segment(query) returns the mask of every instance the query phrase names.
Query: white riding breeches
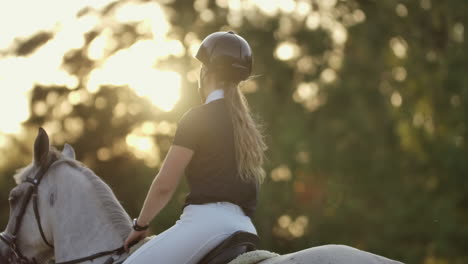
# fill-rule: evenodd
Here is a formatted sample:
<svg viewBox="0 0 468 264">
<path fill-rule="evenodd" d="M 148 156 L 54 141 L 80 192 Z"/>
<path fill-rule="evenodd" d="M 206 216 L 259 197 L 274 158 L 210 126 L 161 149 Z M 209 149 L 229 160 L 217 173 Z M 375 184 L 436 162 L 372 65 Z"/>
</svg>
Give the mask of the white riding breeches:
<svg viewBox="0 0 468 264">
<path fill-rule="evenodd" d="M 252 233 L 257 234 L 256 230 L 250 218 L 244 214 L 241 208 L 234 204 L 227 202 L 217 202 L 213 203 L 196 205 L 189 205 L 185 207 L 180 217 L 172 227 L 156 236 L 145 244 L 131 255 L 123 264 L 195 264 L 205 256 L 210 251 L 222 242 L 222 241 L 235 232 L 240 230 Z"/>
</svg>

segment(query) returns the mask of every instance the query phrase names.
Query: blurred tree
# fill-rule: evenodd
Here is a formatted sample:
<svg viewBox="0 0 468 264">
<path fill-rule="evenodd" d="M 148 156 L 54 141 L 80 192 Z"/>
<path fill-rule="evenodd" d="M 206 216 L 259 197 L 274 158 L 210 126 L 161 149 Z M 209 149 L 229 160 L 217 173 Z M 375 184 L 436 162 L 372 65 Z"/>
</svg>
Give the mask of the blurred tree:
<svg viewBox="0 0 468 264">
<path fill-rule="evenodd" d="M 284 253 L 329 243 L 345 244 L 410 263 L 466 263 L 468 240 L 468 147 L 468 103 L 466 42 L 464 36 L 468 3 L 460 1 L 378 1 L 271 1 L 262 5 L 252 1 L 215 0 L 175 1 L 160 1 L 171 26 L 168 35 L 183 46 L 184 56 L 170 55 L 153 63 L 155 68 L 172 70 L 181 73 L 183 96 L 170 112 L 160 111 L 125 85 L 105 85 L 96 91 L 89 89 L 91 73 L 114 55 L 152 36 L 144 32 L 145 21 L 107 23 L 121 7 L 149 2 L 127 1 L 113 2 L 100 9 L 83 8 L 77 16 L 98 15 L 103 24 L 86 32 L 83 47 L 70 49 L 63 55 L 63 67 L 78 80 L 76 87 L 35 85 L 31 102 L 31 116 L 26 126 L 32 128 L 42 125 L 51 133 L 55 144 L 71 143 L 77 150 L 78 158 L 97 172 L 113 189 L 131 215 L 137 215 L 150 183 L 170 145 L 175 128 L 174 123 L 189 107 L 199 103 L 195 87 L 197 62 L 191 58 L 192 51 L 206 35 L 215 31 L 233 29 L 248 40 L 255 53 L 254 71 L 258 76 L 242 85 L 252 107 L 263 122 L 269 145 L 267 170 L 270 175 L 262 188 L 261 199 L 255 221 L 262 240 L 262 248 Z M 1 168 L 0 176 L 1 201 L 0 222 L 5 224 L 7 217 L 7 191 L 14 185 L 10 178 L 15 168 L 28 162 L 33 128 L 23 140 L 11 136 L 10 148 L 16 151 L 8 156 L 9 163 Z M 186 188 L 185 184 L 153 225 L 158 232 L 170 227 L 179 215 Z M 41 32 L 18 44 L 11 52 L 18 56 L 27 56 L 55 36 L 48 32 Z M 110 31 L 111 47 L 101 59 L 94 59 L 89 55 L 93 41 Z M 131 146 L 155 145 L 143 154 Z M 132 73 L 132 65 L 127 65 L 126 71 Z"/>
</svg>

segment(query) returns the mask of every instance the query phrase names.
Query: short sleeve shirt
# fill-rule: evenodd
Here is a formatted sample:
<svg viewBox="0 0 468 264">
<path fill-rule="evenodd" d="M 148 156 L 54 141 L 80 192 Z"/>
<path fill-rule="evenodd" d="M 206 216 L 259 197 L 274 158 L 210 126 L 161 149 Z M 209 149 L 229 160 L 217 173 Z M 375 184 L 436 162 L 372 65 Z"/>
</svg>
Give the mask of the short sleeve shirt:
<svg viewBox="0 0 468 264">
<path fill-rule="evenodd" d="M 172 144 L 188 148 L 195 152 L 185 171 L 190 189 L 190 193 L 186 196 L 185 205 L 192 204 L 200 204 L 225 201 L 239 205 L 248 217 L 253 217 L 255 211 L 258 198 L 258 184 L 254 182 L 244 182 L 239 176 L 236 163 L 233 129 L 231 117 L 225 103 L 225 99 L 218 99 L 204 105 L 193 108 L 184 114 L 179 121 L 175 136 Z"/>
</svg>

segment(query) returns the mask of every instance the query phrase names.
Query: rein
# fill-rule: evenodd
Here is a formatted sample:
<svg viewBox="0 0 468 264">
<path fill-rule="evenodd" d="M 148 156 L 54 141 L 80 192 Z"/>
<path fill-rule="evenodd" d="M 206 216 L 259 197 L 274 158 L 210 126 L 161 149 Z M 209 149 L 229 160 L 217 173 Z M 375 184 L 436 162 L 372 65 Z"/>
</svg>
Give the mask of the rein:
<svg viewBox="0 0 468 264">
<path fill-rule="evenodd" d="M 35 258 L 29 259 L 22 254 L 17 245 L 17 240 L 16 238 L 20 228 L 27 207 L 32 197 L 33 204 L 33 208 L 36 221 L 42 239 L 49 248 L 54 248 L 52 244 L 47 239 L 42 228 L 40 215 L 38 205 L 38 187 L 44 175 L 51 166 L 57 159 L 53 159 L 45 166 L 41 166 L 33 178 L 26 178 L 25 182 L 32 184 L 27 190 L 25 199 L 21 205 L 19 213 L 16 217 L 15 227 L 12 236 L 5 233 L 0 233 L 0 240 L 8 246 L 11 252 L 7 259 L 10 264 L 37 264 Z M 67 261 L 55 263 L 58 264 L 75 264 L 96 259 L 105 256 L 114 254 L 121 255 L 126 251 L 123 246 L 120 247 L 112 250 L 100 252 L 89 256 Z M 112 255 L 104 264 L 112 264 L 114 261 Z"/>
</svg>

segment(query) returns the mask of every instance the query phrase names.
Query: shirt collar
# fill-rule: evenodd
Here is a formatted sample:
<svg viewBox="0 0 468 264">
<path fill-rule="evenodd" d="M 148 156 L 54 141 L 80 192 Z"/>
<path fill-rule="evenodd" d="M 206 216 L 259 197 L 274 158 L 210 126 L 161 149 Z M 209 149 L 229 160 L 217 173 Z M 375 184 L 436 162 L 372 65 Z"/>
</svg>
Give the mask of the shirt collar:
<svg viewBox="0 0 468 264">
<path fill-rule="evenodd" d="M 224 98 L 224 91 L 221 89 L 216 89 L 209 94 L 206 99 L 205 104 L 207 104 L 215 100 L 219 99 Z"/>
</svg>

